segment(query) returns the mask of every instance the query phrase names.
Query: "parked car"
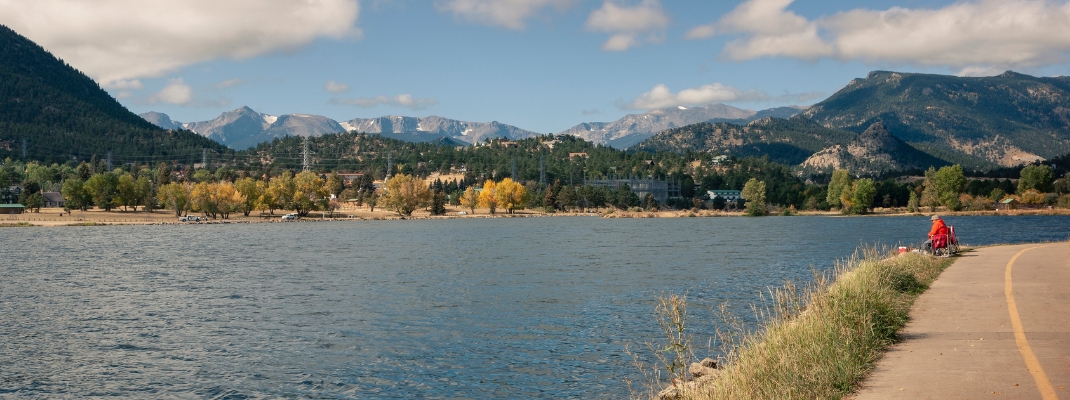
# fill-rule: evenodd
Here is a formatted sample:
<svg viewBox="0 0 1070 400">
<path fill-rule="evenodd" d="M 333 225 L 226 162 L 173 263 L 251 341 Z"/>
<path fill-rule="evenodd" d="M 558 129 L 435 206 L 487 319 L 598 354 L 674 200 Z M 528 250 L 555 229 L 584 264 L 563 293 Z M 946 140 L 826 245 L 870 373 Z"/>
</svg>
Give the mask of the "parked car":
<svg viewBox="0 0 1070 400">
<path fill-rule="evenodd" d="M 290 214 L 283 215 L 281 218 L 282 221 L 294 221 L 298 218 L 298 214 L 294 213 L 288 213 Z"/>
<path fill-rule="evenodd" d="M 196 216 L 184 216 L 179 218 L 180 222 L 199 222 L 201 221 L 200 217 Z"/>
</svg>

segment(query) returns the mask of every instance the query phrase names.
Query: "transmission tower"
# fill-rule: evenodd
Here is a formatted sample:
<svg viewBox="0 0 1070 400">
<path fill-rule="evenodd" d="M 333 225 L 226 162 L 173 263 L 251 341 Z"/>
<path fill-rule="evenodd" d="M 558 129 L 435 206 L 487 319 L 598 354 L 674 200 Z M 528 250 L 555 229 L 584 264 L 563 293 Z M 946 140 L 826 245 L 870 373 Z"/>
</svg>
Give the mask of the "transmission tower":
<svg viewBox="0 0 1070 400">
<path fill-rule="evenodd" d="M 518 181 L 518 180 L 517 173 L 518 175 L 517 166 L 517 161 L 516 157 L 513 157 L 512 162 L 512 171 L 511 177 L 514 181 Z"/>
<path fill-rule="evenodd" d="M 202 168 L 208 169 L 206 168 L 208 167 L 207 160 L 207 155 L 208 149 L 206 148 L 202 148 Z"/>
<path fill-rule="evenodd" d="M 540 156 L 540 184 L 542 185 L 546 185 L 546 178 L 545 159 L 545 155 Z"/>
<path fill-rule="evenodd" d="M 112 151 L 107 152 L 107 158 L 106 162 L 107 170 L 106 172 L 109 172 L 113 170 L 112 161 Z"/>
<path fill-rule="evenodd" d="M 22 142 L 22 158 L 25 159 L 27 158 L 27 138 L 24 137 Z"/>
<path fill-rule="evenodd" d="M 303 171 L 309 171 L 311 167 L 311 155 L 309 145 L 309 137 L 305 136 L 303 142 L 303 148 L 302 152 L 303 158 Z"/>
</svg>

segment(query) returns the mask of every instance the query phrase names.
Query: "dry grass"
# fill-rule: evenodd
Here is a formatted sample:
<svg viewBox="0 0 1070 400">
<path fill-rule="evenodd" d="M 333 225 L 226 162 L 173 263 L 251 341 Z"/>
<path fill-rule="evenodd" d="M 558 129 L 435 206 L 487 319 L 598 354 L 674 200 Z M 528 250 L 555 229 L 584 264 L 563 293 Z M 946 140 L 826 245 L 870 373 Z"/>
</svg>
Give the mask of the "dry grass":
<svg viewBox="0 0 1070 400">
<path fill-rule="evenodd" d="M 722 311 L 724 328 L 719 330 L 717 339 L 723 347 L 722 368 L 714 379 L 699 380 L 695 385 L 682 385 L 678 399 L 724 399 L 839 398 L 851 392 L 896 338 L 896 333 L 907 323 L 909 307 L 952 260 L 910 253 L 890 257 L 885 251 L 870 248 L 860 250 L 853 256 L 838 263 L 833 272 L 815 275 L 814 283 L 802 288 L 790 283 L 771 291 L 763 306 L 753 308 L 759 321 L 758 328 L 748 328 L 740 319 Z"/>
</svg>

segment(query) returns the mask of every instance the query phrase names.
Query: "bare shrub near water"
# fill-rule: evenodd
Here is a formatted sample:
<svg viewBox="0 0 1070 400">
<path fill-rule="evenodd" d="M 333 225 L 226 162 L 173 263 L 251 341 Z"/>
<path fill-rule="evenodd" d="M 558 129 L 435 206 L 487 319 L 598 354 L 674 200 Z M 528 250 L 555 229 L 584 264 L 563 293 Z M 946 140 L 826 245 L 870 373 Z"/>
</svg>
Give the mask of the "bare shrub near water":
<svg viewBox="0 0 1070 400">
<path fill-rule="evenodd" d="M 716 378 L 685 385 L 675 384 L 687 380 L 687 376 L 670 376 L 672 385 L 678 389 L 672 396 L 683 399 L 839 398 L 850 393 L 881 356 L 886 348 L 896 341 L 896 333 L 907 323 L 909 307 L 952 260 L 910 253 L 890 257 L 887 249 L 864 247 L 826 273 L 814 272 L 814 280 L 803 288 L 791 281 L 762 295 L 760 305 L 751 306 L 758 322 L 755 328 L 729 312 L 726 304 L 720 307 L 720 325 L 714 337 L 721 351 L 719 371 Z M 644 372 L 650 382 L 646 397 L 658 397 L 657 393 L 670 385 Z M 668 358 L 659 355 L 658 360 L 665 365 Z M 665 304 L 665 295 L 659 303 Z"/>
<path fill-rule="evenodd" d="M 658 321 L 665 339 L 664 343 L 646 342 L 645 346 L 653 353 L 657 360 L 653 365 L 647 365 L 640 360 L 637 354 L 632 352 L 626 346 L 626 352 L 633 357 L 633 364 L 640 372 L 644 379 L 645 392 L 636 392 L 628 381 L 632 398 L 646 398 L 655 397 L 657 392 L 661 390 L 661 372 L 666 372 L 668 384 L 675 386 L 681 383 L 687 379 L 687 368 L 691 360 L 695 358 L 692 346 L 693 336 L 687 329 L 686 295 L 679 295 L 670 293 L 658 296 L 658 303 L 655 309 L 655 317 Z"/>
</svg>

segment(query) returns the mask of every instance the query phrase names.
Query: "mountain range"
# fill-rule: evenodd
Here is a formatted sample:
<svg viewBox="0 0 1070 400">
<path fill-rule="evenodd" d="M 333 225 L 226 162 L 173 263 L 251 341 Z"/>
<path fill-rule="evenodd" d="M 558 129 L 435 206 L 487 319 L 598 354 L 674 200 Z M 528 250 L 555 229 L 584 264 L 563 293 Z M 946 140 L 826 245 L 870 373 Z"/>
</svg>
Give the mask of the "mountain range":
<svg viewBox="0 0 1070 400">
<path fill-rule="evenodd" d="M 302 114 L 287 114 L 278 117 L 257 112 L 246 106 L 224 113 L 210 121 L 183 123 L 173 120 L 164 113 L 148 112 L 140 115 L 146 120 L 164 129 L 187 129 L 234 149 L 246 149 L 275 138 L 287 136 L 319 136 L 324 134 L 353 131 L 376 134 L 412 142 L 433 142 L 445 138 L 464 144 L 472 144 L 495 138 L 518 139 L 533 137 L 538 133 L 494 121 L 488 123 L 460 121 L 437 116 L 421 117 L 394 116 L 336 121 L 322 116 Z M 782 107 L 760 111 L 746 110 L 722 104 L 715 104 L 702 107 L 677 107 L 650 111 L 643 114 L 630 114 L 616 121 L 583 123 L 559 133 L 575 136 L 588 141 L 617 148 L 624 148 L 640 142 L 663 130 L 708 121 L 728 121 L 742 123 L 770 116 L 787 118 L 805 109 L 801 107 Z"/>
<path fill-rule="evenodd" d="M 1070 152 L 1070 77 L 1035 77 L 1010 71 L 992 77 L 968 77 L 876 71 L 853 81 L 827 99 L 808 108 L 791 107 L 752 111 L 719 104 L 702 107 L 678 107 L 625 116 L 618 121 L 580 124 L 561 133 L 598 143 L 638 150 L 685 152 L 690 151 L 762 156 L 804 169 L 821 170 L 846 167 L 865 172 L 923 168 L 931 165 L 960 164 L 969 169 L 990 169 L 1052 158 Z M 17 157 L 52 162 L 76 161 L 112 154 L 119 162 L 196 161 L 208 150 L 222 154 L 284 136 L 315 136 L 344 131 L 360 131 L 413 141 L 455 144 L 480 142 L 493 136 L 514 139 L 535 136 L 533 132 L 497 122 L 477 123 L 434 117 L 419 118 L 396 116 L 342 121 L 306 114 L 267 115 L 245 107 L 224 113 L 211 121 L 181 123 L 162 113 L 133 114 L 101 88 L 96 82 L 10 29 L 0 25 L 0 154 L 0 158 Z"/>
<path fill-rule="evenodd" d="M 830 97 L 787 119 L 772 117 L 745 123 L 700 124 L 663 131 L 636 145 L 633 149 L 681 152 L 694 151 L 743 155 L 768 155 L 772 160 L 800 166 L 804 170 L 827 171 L 836 168 L 849 168 L 857 172 L 870 173 L 957 164 L 969 169 L 993 169 L 1048 159 L 1070 152 L 1070 77 L 1039 78 L 1009 71 L 994 77 L 966 77 L 874 71 L 865 78 L 856 79 Z"/>
<path fill-rule="evenodd" d="M 487 123 L 460 121 L 436 116 L 422 117 L 389 116 L 365 119 L 354 119 L 340 122 L 323 116 L 303 114 L 287 114 L 276 116 L 257 112 L 248 107 L 243 107 L 224 113 L 210 121 L 183 123 L 173 120 L 166 114 L 155 112 L 140 114 L 145 120 L 165 129 L 187 129 L 234 149 L 243 150 L 274 139 L 287 136 L 314 136 L 351 131 L 379 134 L 383 136 L 413 142 L 433 142 L 445 140 L 451 143 L 472 144 L 495 138 L 519 139 L 536 136 L 536 133 L 494 121 Z"/>
</svg>

